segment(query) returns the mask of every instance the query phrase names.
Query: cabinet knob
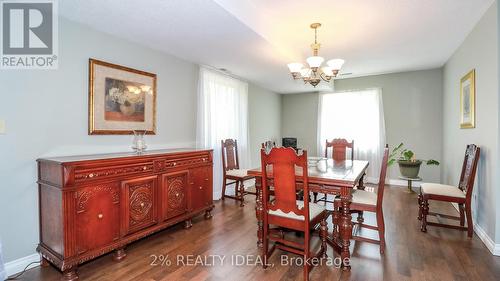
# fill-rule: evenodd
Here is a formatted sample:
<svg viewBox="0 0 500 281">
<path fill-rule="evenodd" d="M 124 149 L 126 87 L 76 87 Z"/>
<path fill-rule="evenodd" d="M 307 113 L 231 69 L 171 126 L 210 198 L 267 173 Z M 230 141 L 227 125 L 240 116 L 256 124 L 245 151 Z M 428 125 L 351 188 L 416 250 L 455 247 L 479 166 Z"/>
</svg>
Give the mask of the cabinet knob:
<svg viewBox="0 0 500 281">
<path fill-rule="evenodd" d="M 198 188 L 201 190 L 204 188 L 201 186 Z"/>
<path fill-rule="evenodd" d="M 176 162 L 175 163 L 174 161 L 173 166 L 176 166 Z"/>
<path fill-rule="evenodd" d="M 145 166 L 144 165 L 143 170 L 147 170 L 147 166 Z"/>
<path fill-rule="evenodd" d="M 94 174 L 92 173 L 88 175 L 89 178 L 93 178 L 94 176 Z"/>
<path fill-rule="evenodd" d="M 98 219 L 102 219 L 103 218 L 103 214 L 98 214 L 97 218 L 98 216 Z"/>
<path fill-rule="evenodd" d="M 146 204 L 142 202 L 140 205 L 142 207 L 146 206 L 144 205 Z"/>
<path fill-rule="evenodd" d="M 175 196 L 178 197 L 179 197 L 179 193 L 176 193 Z"/>
</svg>

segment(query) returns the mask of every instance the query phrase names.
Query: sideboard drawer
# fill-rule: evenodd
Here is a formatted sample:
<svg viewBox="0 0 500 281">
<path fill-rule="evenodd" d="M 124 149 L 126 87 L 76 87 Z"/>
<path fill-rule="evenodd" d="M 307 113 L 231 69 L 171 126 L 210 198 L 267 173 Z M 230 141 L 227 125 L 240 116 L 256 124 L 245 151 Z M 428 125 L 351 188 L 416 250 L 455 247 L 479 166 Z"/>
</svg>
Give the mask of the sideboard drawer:
<svg viewBox="0 0 500 281">
<path fill-rule="evenodd" d="M 147 162 L 143 163 L 136 163 L 132 165 L 123 165 L 107 167 L 85 168 L 77 168 L 74 173 L 75 182 L 82 182 L 99 179 L 103 179 L 110 178 L 118 176 L 126 176 L 132 174 L 137 174 L 152 171 L 154 170 L 152 162 Z"/>
<path fill-rule="evenodd" d="M 202 165 L 211 164 L 211 158 L 210 154 L 203 154 L 201 155 L 197 155 L 193 156 L 174 159 L 160 159 L 154 160 L 153 164 L 155 172 L 162 172 L 173 169 L 179 168 L 183 168 L 183 169 Z"/>
</svg>

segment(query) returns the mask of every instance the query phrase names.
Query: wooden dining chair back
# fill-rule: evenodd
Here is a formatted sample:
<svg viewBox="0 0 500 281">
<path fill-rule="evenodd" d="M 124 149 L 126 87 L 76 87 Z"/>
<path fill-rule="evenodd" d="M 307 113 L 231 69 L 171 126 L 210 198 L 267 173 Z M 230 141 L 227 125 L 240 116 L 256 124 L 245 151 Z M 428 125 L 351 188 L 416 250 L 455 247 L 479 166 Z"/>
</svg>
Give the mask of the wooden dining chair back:
<svg viewBox="0 0 500 281">
<path fill-rule="evenodd" d="M 304 196 L 304 201 L 297 200 L 296 189 L 299 181 L 305 194 L 308 194 L 308 170 L 307 151 L 303 151 L 301 155 L 297 155 L 293 148 L 272 148 L 268 153 L 265 149 L 261 149 L 261 154 L 263 205 L 263 238 L 263 254 L 265 268 L 270 256 L 276 248 L 303 256 L 305 261 L 325 255 L 326 251 L 327 226 L 326 222 L 327 212 L 323 206 L 309 202 L 308 196 Z M 320 223 L 321 248 L 318 253 L 312 256 L 310 246 L 311 230 Z M 286 239 L 283 233 L 283 228 L 298 231 L 304 233 L 304 243 L 300 243 Z M 304 262 L 304 280 L 308 280 L 311 263 Z M 274 199 L 269 201 L 269 188 L 272 184 L 274 188 Z M 275 241 L 274 245 L 269 250 L 269 241 Z M 271 229 L 270 224 L 278 228 Z"/>
<path fill-rule="evenodd" d="M 469 144 L 466 149 L 460 179 L 458 186 L 454 186 L 431 183 L 425 183 L 421 185 L 421 190 L 418 198 L 419 210 L 418 219 L 421 220 L 421 232 L 427 232 L 427 225 L 456 229 L 468 232 L 468 237 L 473 237 L 473 226 L 471 206 L 471 201 L 477 167 L 480 155 L 480 148 L 473 144 Z M 433 212 L 429 212 L 429 200 L 457 203 L 459 210 L 459 216 L 452 216 Z M 426 221 L 428 216 L 437 216 L 448 219 L 460 221 L 460 226 Z M 467 227 L 465 227 L 465 221 L 467 221 Z"/>
<path fill-rule="evenodd" d="M 477 168 L 480 152 L 480 148 L 473 144 L 467 146 L 463 164 L 458 188 L 464 192 L 469 200 L 472 198 L 472 193 L 474 186 L 475 176 Z"/>
<path fill-rule="evenodd" d="M 353 240 L 372 243 L 380 245 L 380 253 L 384 253 L 385 247 L 385 225 L 383 211 L 383 202 L 385 186 L 385 182 L 387 171 L 389 152 L 388 144 L 386 145 L 384 151 L 377 189 L 377 193 L 367 191 L 358 189 L 352 191 L 352 202 L 350 207 L 351 213 L 358 213 L 358 220 L 352 223 L 356 226 L 354 229 L 352 238 Z M 379 239 L 377 240 L 360 236 L 356 233 L 362 228 L 366 228 L 378 231 Z M 377 226 L 365 224 L 362 216 L 364 211 L 374 212 L 376 215 Z M 333 218 L 334 220 L 339 217 L 340 207 L 340 200 L 336 199 L 335 202 L 335 209 Z"/>
<path fill-rule="evenodd" d="M 351 158 L 348 160 L 354 160 L 354 140 L 350 142 L 349 143 L 346 139 L 342 139 L 338 138 L 339 139 L 334 139 L 331 141 L 326 140 L 325 153 L 325 158 L 328 158 L 328 154 L 329 148 L 332 148 L 332 158 L 336 161 L 342 161 L 347 159 L 347 149 L 349 148 L 351 151 Z"/>
<path fill-rule="evenodd" d="M 256 192 L 252 192 L 245 189 L 244 182 L 255 177 L 251 176 L 247 176 L 247 169 L 240 169 L 239 163 L 238 150 L 237 140 L 229 139 L 221 140 L 221 146 L 222 162 L 223 174 L 222 199 L 228 198 L 235 199 L 240 201 L 240 206 L 244 206 L 244 196 L 247 194 L 256 194 Z M 234 196 L 230 195 L 226 195 L 226 186 L 234 184 L 235 194 Z"/>
<path fill-rule="evenodd" d="M 227 139 L 221 141 L 222 158 L 224 171 L 232 170 L 235 169 L 239 169 L 239 162 L 238 151 L 237 140 L 233 139 Z"/>
</svg>

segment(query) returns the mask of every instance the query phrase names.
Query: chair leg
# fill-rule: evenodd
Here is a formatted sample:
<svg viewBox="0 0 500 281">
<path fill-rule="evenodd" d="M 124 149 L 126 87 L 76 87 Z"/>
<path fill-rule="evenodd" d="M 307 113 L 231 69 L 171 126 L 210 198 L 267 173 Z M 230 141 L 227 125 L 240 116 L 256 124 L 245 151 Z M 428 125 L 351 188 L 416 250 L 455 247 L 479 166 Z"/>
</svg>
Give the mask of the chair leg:
<svg viewBox="0 0 500 281">
<path fill-rule="evenodd" d="M 379 233 L 380 249 L 380 253 L 383 254 L 384 254 L 385 248 L 385 225 L 383 213 L 382 209 L 376 213 L 378 231 Z"/>
<path fill-rule="evenodd" d="M 326 218 L 325 218 L 321 220 L 320 225 L 320 229 L 321 247 L 322 257 L 326 258 L 327 256 L 326 252 L 327 250 L 327 242 L 328 228 L 326 220 Z"/>
<path fill-rule="evenodd" d="M 465 206 L 465 211 L 467 218 L 467 227 L 468 237 L 471 238 L 473 237 L 473 225 L 471 209 L 471 205 L 470 203 L 466 203 Z"/>
<path fill-rule="evenodd" d="M 268 260 L 268 250 L 269 238 L 268 240 L 269 225 L 265 224 L 264 223 L 263 230 L 263 241 L 262 252 L 261 256 L 263 263 L 263 268 L 265 269 L 267 268 Z"/>
<path fill-rule="evenodd" d="M 245 191 L 244 186 L 244 182 L 243 179 L 240 183 L 239 198 L 240 198 L 240 207 L 243 207 L 244 205 L 244 199 Z M 238 187 L 236 186 L 235 188 L 237 189 Z"/>
<path fill-rule="evenodd" d="M 357 222 L 361 224 L 362 223 L 364 222 L 363 211 L 359 211 L 357 218 Z"/>
<path fill-rule="evenodd" d="M 465 217 L 464 206 L 463 204 L 459 204 L 458 207 L 459 207 L 460 219 L 460 226 L 464 226 L 465 222 Z"/>
<path fill-rule="evenodd" d="M 225 200 L 226 192 L 226 179 L 227 178 L 223 177 L 222 190 L 222 200 Z"/>
<path fill-rule="evenodd" d="M 313 198 L 314 198 L 313 202 L 316 203 L 317 201 L 318 192 L 313 192 Z"/>
<path fill-rule="evenodd" d="M 304 268 L 303 273 L 304 271 L 304 276 L 303 280 L 305 281 L 309 281 L 309 274 L 310 268 L 307 263 L 308 261 L 308 256 L 306 253 L 304 256 L 305 261 L 304 262 Z"/>
<path fill-rule="evenodd" d="M 426 198 L 422 198 L 422 218 L 421 231 L 423 232 L 427 232 L 426 225 L 427 227 L 427 217 L 429 209 L 429 206 L 428 201 Z"/>
<path fill-rule="evenodd" d="M 421 192 L 418 196 L 418 204 L 419 208 L 418 215 L 417 219 L 420 220 L 422 220 L 423 205 L 421 204 L 423 203 L 422 200 L 422 195 Z"/>
</svg>

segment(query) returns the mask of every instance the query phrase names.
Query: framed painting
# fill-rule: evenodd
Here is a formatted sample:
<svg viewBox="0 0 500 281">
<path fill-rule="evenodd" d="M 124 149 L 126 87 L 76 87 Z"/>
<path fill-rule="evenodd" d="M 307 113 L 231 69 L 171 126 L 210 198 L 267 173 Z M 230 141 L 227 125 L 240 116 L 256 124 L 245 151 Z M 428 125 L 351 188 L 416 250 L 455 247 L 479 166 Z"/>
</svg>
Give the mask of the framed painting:
<svg viewBox="0 0 500 281">
<path fill-rule="evenodd" d="M 147 134 L 156 134 L 156 74 L 146 72 L 97 60 L 93 59 L 89 59 L 89 135 L 106 134 L 133 134 L 133 131 L 146 131 Z"/>
<path fill-rule="evenodd" d="M 475 128 L 475 70 L 473 69 L 462 78 L 460 82 L 460 128 Z"/>
</svg>

